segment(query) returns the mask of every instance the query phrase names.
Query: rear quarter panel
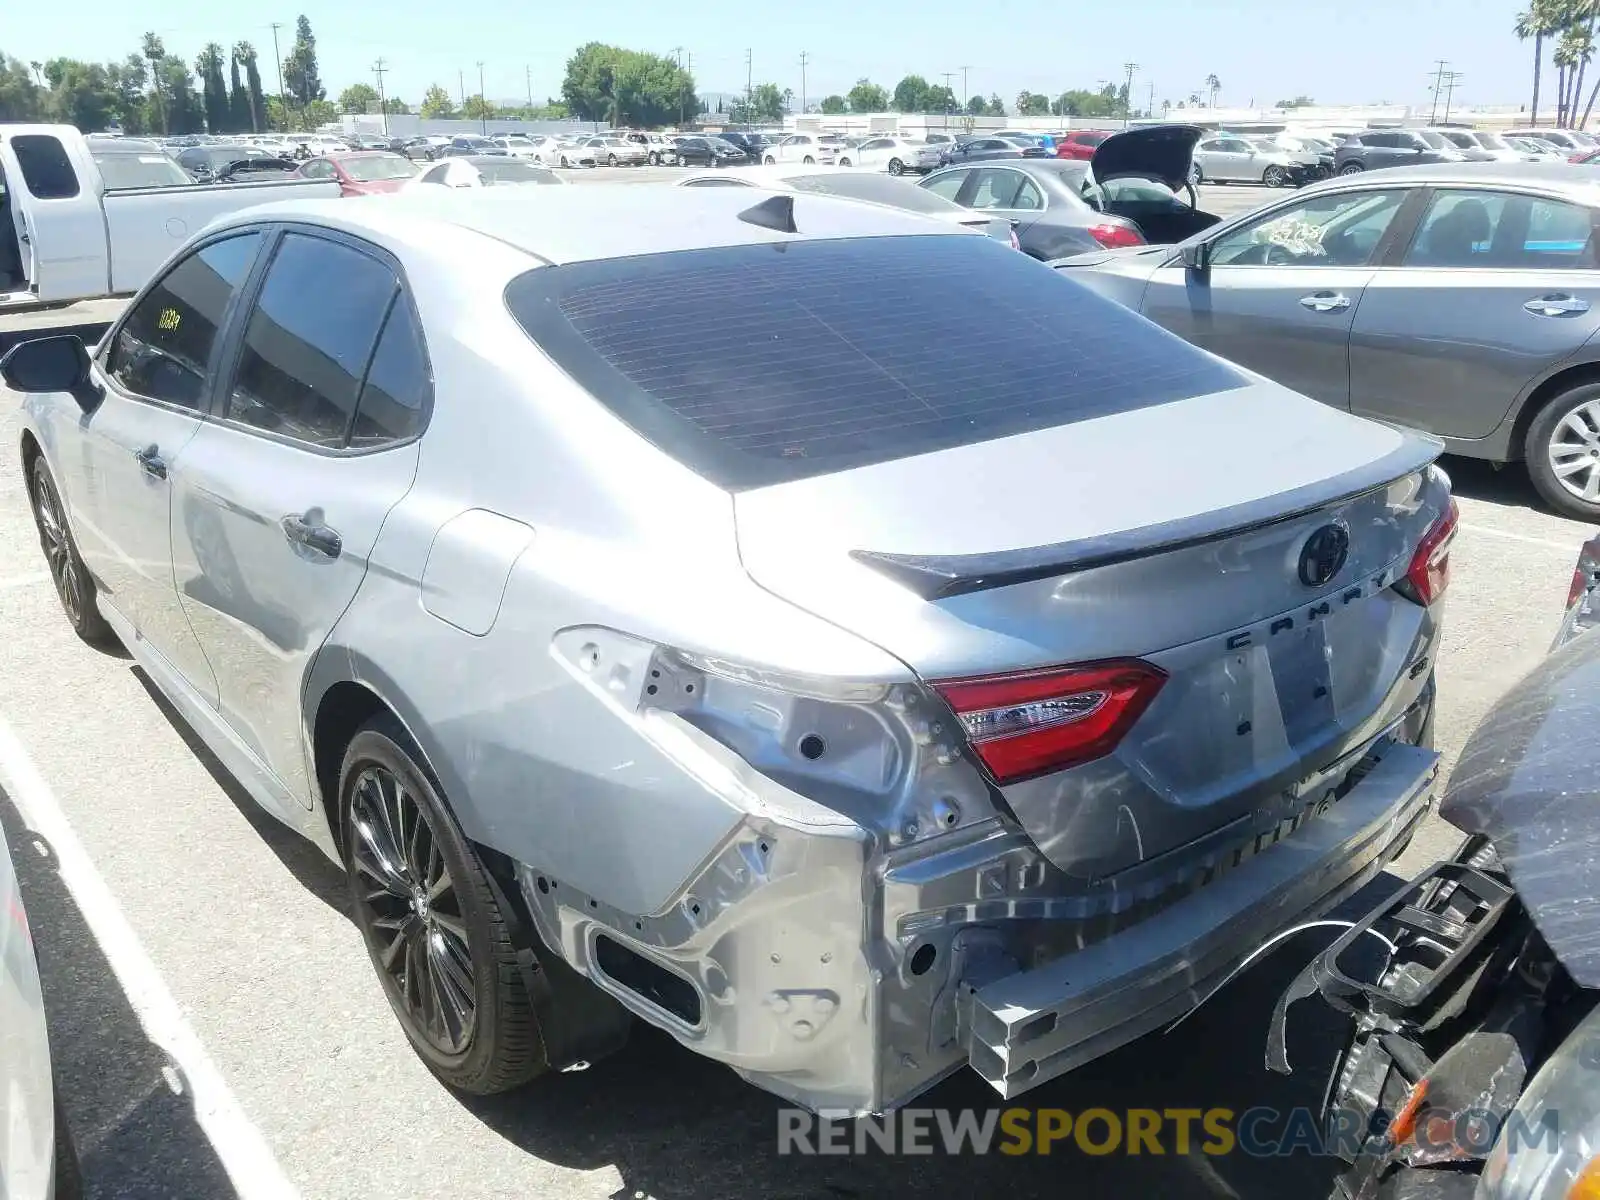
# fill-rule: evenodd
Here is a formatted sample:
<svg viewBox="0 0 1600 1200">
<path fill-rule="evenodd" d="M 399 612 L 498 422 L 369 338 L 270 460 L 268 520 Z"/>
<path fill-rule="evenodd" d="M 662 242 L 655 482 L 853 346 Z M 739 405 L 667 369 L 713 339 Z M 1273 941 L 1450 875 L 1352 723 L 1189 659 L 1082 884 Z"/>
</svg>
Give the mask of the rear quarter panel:
<svg viewBox="0 0 1600 1200">
<path fill-rule="evenodd" d="M 52 1187 L 54 1133 L 52 1076 L 43 1002 L 33 947 L 12 864 L 0 829 L 0 1195 L 10 1200 L 43 1200 Z"/>
</svg>

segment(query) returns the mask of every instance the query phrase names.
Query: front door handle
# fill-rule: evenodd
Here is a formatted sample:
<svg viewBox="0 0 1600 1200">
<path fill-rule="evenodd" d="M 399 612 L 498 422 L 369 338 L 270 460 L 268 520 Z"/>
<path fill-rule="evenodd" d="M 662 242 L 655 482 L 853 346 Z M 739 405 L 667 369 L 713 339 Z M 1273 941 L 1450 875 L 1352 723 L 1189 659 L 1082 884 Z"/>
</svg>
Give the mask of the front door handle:
<svg viewBox="0 0 1600 1200">
<path fill-rule="evenodd" d="M 143 450 L 136 452 L 135 456 L 144 474 L 154 479 L 165 480 L 168 474 L 166 464 L 160 455 L 158 445 L 152 444 Z"/>
<path fill-rule="evenodd" d="M 1590 307 L 1588 301 L 1563 293 L 1556 293 L 1533 298 L 1523 304 L 1525 310 L 1535 315 L 1545 317 L 1556 317 L 1580 315 L 1587 312 Z"/>
<path fill-rule="evenodd" d="M 1300 298 L 1299 303 L 1304 307 L 1314 312 L 1323 313 L 1347 310 L 1351 303 L 1350 298 L 1342 294 L 1329 291 L 1321 291 Z"/>
<path fill-rule="evenodd" d="M 312 508 L 301 514 L 290 514 L 282 517 L 280 524 L 287 539 L 292 543 L 302 546 L 330 559 L 338 558 L 342 550 L 342 539 L 338 533 L 324 523 L 322 509 Z"/>
</svg>

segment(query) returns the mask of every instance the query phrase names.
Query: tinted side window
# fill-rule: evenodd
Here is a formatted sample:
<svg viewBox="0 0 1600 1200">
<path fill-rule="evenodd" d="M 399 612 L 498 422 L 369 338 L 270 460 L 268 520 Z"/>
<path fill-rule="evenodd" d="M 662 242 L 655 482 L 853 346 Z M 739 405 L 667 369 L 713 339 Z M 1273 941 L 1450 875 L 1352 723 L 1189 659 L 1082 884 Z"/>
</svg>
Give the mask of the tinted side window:
<svg viewBox="0 0 1600 1200">
<path fill-rule="evenodd" d="M 431 380 L 422 334 L 410 305 L 402 295 L 395 300 L 383 330 L 364 383 L 348 445 L 353 448 L 368 448 L 412 437 L 420 431 Z"/>
<path fill-rule="evenodd" d="M 1288 207 L 1254 224 L 1227 233 L 1212 243 L 1211 258 L 1215 266 L 1360 266 L 1369 263 L 1405 197 L 1401 191 L 1359 191 L 1322 195 Z"/>
<path fill-rule="evenodd" d="M 226 415 L 230 419 L 316 446 L 335 448 L 345 445 L 360 385 L 397 284 L 393 271 L 379 261 L 342 243 L 293 233 L 285 235 L 274 257 L 249 320 L 240 359 L 228 397 Z"/>
<path fill-rule="evenodd" d="M 18 135 L 9 140 L 19 162 L 26 187 L 33 196 L 40 199 L 62 199 L 74 197 L 79 194 L 79 183 L 64 147 L 59 139 L 52 135 Z"/>
<path fill-rule="evenodd" d="M 123 389 L 145 397 L 191 409 L 204 408 L 207 369 L 219 329 L 231 301 L 247 277 L 261 241 L 260 234 L 250 233 L 211 243 L 181 261 L 137 303 L 119 329 L 107 355 L 106 372 Z"/>
</svg>

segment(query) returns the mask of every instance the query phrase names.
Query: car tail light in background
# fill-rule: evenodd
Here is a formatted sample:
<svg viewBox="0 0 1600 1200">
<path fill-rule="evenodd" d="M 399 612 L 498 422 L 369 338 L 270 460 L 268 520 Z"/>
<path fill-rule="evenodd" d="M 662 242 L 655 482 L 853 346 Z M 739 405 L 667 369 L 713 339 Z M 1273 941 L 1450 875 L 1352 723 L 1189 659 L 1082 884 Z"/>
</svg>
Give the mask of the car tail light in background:
<svg viewBox="0 0 1600 1200">
<path fill-rule="evenodd" d="M 934 689 L 948 702 L 962 724 L 973 749 L 998 784 L 1012 783 L 1097 759 L 1112 751 L 1149 705 L 1168 678 L 1163 670 L 1138 660 L 1116 660 L 1085 665 L 935 682 Z"/>
<path fill-rule="evenodd" d="M 1432 525 L 1419 544 L 1405 575 L 1405 591 L 1412 599 L 1425 606 L 1430 606 L 1439 600 L 1448 588 L 1450 577 L 1450 550 L 1457 530 L 1459 515 L 1457 503 L 1452 495 L 1444 513 Z"/>
<path fill-rule="evenodd" d="M 1139 231 L 1129 226 L 1106 223 L 1090 227 L 1089 232 L 1099 244 L 1106 248 L 1114 248 L 1145 245 L 1145 241 Z"/>
<path fill-rule="evenodd" d="M 1590 589 L 1600 584 L 1600 536 L 1596 536 L 1583 545 L 1574 571 L 1565 607 L 1570 611 L 1585 596 Z"/>
</svg>

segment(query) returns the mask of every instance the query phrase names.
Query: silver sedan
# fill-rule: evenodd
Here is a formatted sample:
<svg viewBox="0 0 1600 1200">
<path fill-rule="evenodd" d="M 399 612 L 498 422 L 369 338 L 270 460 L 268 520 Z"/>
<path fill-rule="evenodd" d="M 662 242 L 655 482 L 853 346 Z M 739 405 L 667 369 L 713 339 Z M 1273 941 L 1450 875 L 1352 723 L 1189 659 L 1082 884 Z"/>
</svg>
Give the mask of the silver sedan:
<svg viewBox="0 0 1600 1200">
<path fill-rule="evenodd" d="M 1168 1022 L 1266 940 L 1377 874 L 1426 812 L 1438 769 L 1428 741 L 1455 510 L 1431 440 L 1332 410 L 1200 352 L 994 240 L 882 206 L 749 188 L 538 188 L 411 192 L 368 204 L 299 202 L 240 211 L 201 233 L 129 306 L 93 355 L 71 337 L 23 342 L 0 363 L 0 378 L 25 394 L 20 456 L 63 611 L 85 638 L 115 636 L 252 798 L 345 867 L 349 902 L 390 1007 L 427 1067 L 463 1093 L 496 1093 L 616 1050 L 636 1017 L 794 1103 L 861 1114 L 900 1104 L 967 1064 L 1010 1097 Z"/>
</svg>

